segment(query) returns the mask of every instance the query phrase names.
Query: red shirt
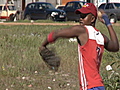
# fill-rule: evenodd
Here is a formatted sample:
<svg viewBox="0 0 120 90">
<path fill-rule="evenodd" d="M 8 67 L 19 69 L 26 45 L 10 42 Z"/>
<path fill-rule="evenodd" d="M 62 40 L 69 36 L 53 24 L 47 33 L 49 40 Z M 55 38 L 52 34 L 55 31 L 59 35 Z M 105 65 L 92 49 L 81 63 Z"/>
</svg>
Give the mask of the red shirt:
<svg viewBox="0 0 120 90">
<path fill-rule="evenodd" d="M 85 26 L 86 28 L 87 33 L 88 31 L 89 38 L 86 44 L 82 46 L 78 45 L 79 61 L 79 72 L 80 86 L 80 90 L 86 90 L 91 88 L 100 86 L 104 86 L 103 83 L 102 79 L 100 75 L 99 70 L 100 65 L 102 56 L 104 49 L 104 39 L 102 35 L 98 29 L 97 31 L 94 27 L 90 26 Z"/>
</svg>

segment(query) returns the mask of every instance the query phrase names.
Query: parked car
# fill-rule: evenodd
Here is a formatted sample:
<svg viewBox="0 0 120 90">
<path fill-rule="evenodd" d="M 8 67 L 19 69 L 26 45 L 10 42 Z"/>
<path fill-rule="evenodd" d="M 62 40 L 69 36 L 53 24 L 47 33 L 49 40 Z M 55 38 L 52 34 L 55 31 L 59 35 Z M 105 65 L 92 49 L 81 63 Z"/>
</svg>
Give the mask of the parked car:
<svg viewBox="0 0 120 90">
<path fill-rule="evenodd" d="M 79 21 L 80 16 L 79 15 L 75 13 L 75 10 L 80 8 L 87 2 L 81 1 L 70 1 L 72 2 L 67 2 L 64 8 L 64 10 L 66 13 L 66 20 L 69 21 Z"/>
<path fill-rule="evenodd" d="M 13 4 L 0 4 L 0 19 L 4 19 L 8 20 L 13 21 L 15 17 L 18 12 Z"/>
<path fill-rule="evenodd" d="M 66 16 L 66 15 L 65 11 L 57 9 L 55 9 L 55 8 L 51 3 L 43 2 L 35 2 L 31 3 L 27 4 L 27 5 L 24 12 L 24 19 L 33 20 L 43 19 L 47 19 L 56 21 L 61 20 L 65 20 Z"/>
<path fill-rule="evenodd" d="M 111 21 L 115 23 L 116 23 L 117 20 L 120 20 L 120 3 L 105 3 L 101 4 L 98 8 L 99 9 L 103 9 L 108 16 L 110 20 Z"/>
<path fill-rule="evenodd" d="M 57 9 L 64 10 L 65 5 L 56 5 L 55 9 L 56 8 Z"/>
</svg>

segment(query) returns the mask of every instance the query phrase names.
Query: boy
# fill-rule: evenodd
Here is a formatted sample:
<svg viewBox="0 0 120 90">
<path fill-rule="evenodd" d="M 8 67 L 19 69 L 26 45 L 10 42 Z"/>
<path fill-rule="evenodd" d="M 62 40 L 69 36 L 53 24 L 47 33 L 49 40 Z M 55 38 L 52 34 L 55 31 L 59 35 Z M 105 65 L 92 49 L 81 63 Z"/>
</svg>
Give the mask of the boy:
<svg viewBox="0 0 120 90">
<path fill-rule="evenodd" d="M 59 38 L 71 38 L 76 37 L 78 42 L 78 46 L 79 62 L 79 66 L 78 64 L 79 70 L 80 90 L 105 90 L 103 82 L 99 72 L 99 69 L 104 48 L 109 51 L 115 52 L 119 51 L 119 45 L 118 40 L 116 34 L 113 29 L 111 24 L 106 14 L 103 14 L 102 17 L 101 22 L 103 22 L 106 26 L 108 30 L 110 36 L 110 40 L 106 35 L 100 33 L 100 31 L 95 28 L 95 24 L 97 17 L 97 10 L 93 3 L 86 3 L 81 9 L 77 9 L 76 12 L 78 14 L 80 14 L 80 25 L 76 25 L 69 28 L 64 29 L 55 31 L 53 31 L 49 34 L 48 35 L 47 39 L 43 42 L 41 48 L 40 46 L 40 50 L 47 47 L 46 46 L 50 43 L 52 43 Z"/>
</svg>

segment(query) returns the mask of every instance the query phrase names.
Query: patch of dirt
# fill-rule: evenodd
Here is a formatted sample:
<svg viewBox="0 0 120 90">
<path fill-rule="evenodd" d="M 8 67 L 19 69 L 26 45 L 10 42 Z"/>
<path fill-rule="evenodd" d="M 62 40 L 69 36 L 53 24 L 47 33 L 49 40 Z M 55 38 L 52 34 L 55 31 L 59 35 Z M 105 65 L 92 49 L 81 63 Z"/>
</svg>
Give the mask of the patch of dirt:
<svg viewBox="0 0 120 90">
<path fill-rule="evenodd" d="M 79 25 L 79 23 L 17 23 L 11 22 L 13 23 L 7 23 L 1 22 L 0 25 Z"/>
<path fill-rule="evenodd" d="M 20 23 L 12 22 L 8 23 L 4 22 L 0 22 L 0 25 L 79 25 L 79 23 Z M 114 23 L 116 24 L 112 24 L 115 26 L 120 26 L 120 23 Z"/>
</svg>

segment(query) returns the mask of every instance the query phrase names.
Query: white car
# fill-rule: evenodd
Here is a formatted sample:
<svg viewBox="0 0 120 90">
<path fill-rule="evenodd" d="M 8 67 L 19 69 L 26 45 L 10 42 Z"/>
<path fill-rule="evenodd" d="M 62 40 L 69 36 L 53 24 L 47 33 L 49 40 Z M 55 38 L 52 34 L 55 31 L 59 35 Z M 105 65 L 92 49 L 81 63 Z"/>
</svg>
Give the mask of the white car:
<svg viewBox="0 0 120 90">
<path fill-rule="evenodd" d="M 63 10 L 65 6 L 66 5 L 56 5 L 56 7 L 54 8 L 58 9 Z"/>
<path fill-rule="evenodd" d="M 0 4 L 0 19 L 4 19 L 8 20 L 13 21 L 17 12 L 17 11 L 14 5 L 12 4 Z"/>
</svg>

